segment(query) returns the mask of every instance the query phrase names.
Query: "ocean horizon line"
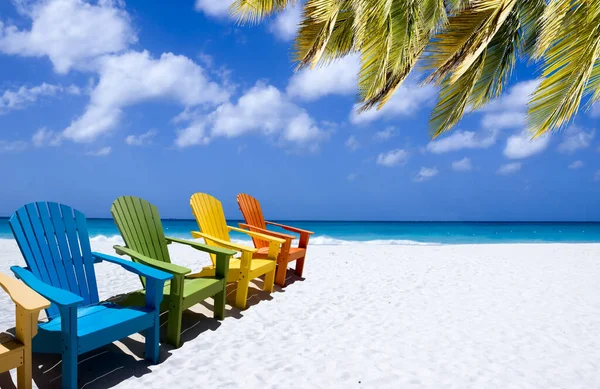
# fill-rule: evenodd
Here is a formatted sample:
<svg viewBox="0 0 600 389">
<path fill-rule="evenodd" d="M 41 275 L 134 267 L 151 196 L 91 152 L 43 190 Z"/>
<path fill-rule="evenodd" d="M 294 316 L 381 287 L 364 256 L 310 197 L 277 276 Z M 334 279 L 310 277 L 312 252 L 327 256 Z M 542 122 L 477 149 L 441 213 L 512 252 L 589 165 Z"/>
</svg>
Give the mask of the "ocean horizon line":
<svg viewBox="0 0 600 389">
<path fill-rule="evenodd" d="M 600 224 L 600 220 L 595 221 L 563 220 L 362 220 L 340 219 L 338 220 L 332 219 L 269 219 L 269 221 L 283 223 L 288 222 L 311 223 L 458 223 L 481 224 L 500 224 L 504 223 L 517 224 L 526 224 L 530 223 L 541 224 Z M 197 222 L 195 218 L 160 218 L 164 221 L 172 221 Z M 112 217 L 86 217 L 87 220 L 102 221 L 113 221 Z M 246 222 L 242 219 L 227 219 L 227 222 Z M 0 216 L 0 220 L 8 220 L 12 216 Z"/>
</svg>

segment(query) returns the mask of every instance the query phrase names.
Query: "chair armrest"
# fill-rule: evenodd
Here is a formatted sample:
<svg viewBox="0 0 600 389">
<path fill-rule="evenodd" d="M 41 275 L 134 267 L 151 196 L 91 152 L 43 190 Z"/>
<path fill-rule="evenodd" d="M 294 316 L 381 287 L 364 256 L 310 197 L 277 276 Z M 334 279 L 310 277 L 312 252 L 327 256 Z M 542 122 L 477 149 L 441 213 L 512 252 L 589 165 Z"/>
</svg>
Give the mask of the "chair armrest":
<svg viewBox="0 0 600 389">
<path fill-rule="evenodd" d="M 174 278 L 171 274 L 161 271 L 149 266 L 137 263 L 120 258 L 97 252 L 92 252 L 92 256 L 97 259 L 117 264 L 129 271 L 144 277 L 153 279 L 161 281 L 165 281 Z"/>
<path fill-rule="evenodd" d="M 277 260 L 281 247 L 285 244 L 286 240 L 282 239 L 272 236 L 238 228 L 228 226 L 228 229 L 231 230 L 241 232 L 252 237 L 269 242 L 268 258 L 273 260 Z"/>
<path fill-rule="evenodd" d="M 14 303 L 28 312 L 38 312 L 42 309 L 48 308 L 50 306 L 50 302 L 27 286 L 22 282 L 0 272 L 0 285 L 8 294 Z"/>
<path fill-rule="evenodd" d="M 243 233 L 251 237 L 270 242 L 275 242 L 281 244 L 285 243 L 285 239 L 283 239 L 276 237 L 272 235 L 268 235 L 239 228 L 228 226 L 227 226 L 230 231 L 235 231 Z"/>
<path fill-rule="evenodd" d="M 230 258 L 237 252 L 234 250 L 217 247 L 204 244 L 197 242 L 186 240 L 174 238 L 166 237 L 168 244 L 174 242 L 188 245 L 198 250 L 206 252 L 215 255 L 216 266 L 215 273 L 216 277 L 222 279 L 226 279 L 229 268 L 229 264 Z"/>
<path fill-rule="evenodd" d="M 208 245 L 197 242 L 181 239 L 169 237 L 165 237 L 168 244 L 172 242 L 188 245 L 198 250 L 206 252 L 212 254 L 218 255 L 220 254 L 229 256 L 234 255 L 237 251 Z"/>
<path fill-rule="evenodd" d="M 191 273 L 191 270 L 182 266 L 177 265 L 153 259 L 148 257 L 141 254 L 136 251 L 126 247 L 115 245 L 113 247 L 118 255 L 127 255 L 143 264 L 159 270 L 170 274 L 174 276 L 187 274 Z"/>
<path fill-rule="evenodd" d="M 219 239 L 207 234 L 197 231 L 191 231 L 192 236 L 195 238 L 203 238 L 216 244 L 223 247 L 234 250 L 237 252 L 241 252 L 256 253 L 257 249 L 244 245 L 230 242 Z"/>
<path fill-rule="evenodd" d="M 292 240 L 296 239 L 296 237 L 292 235 L 282 233 L 268 230 L 264 229 L 244 223 L 240 223 L 238 224 L 240 228 L 249 230 L 253 232 L 257 232 L 263 234 L 270 235 L 277 238 L 288 240 Z"/>
<path fill-rule="evenodd" d="M 75 306 L 83 301 L 83 298 L 69 291 L 54 287 L 45 283 L 37 278 L 33 273 L 26 269 L 18 266 L 12 266 L 11 269 L 17 278 L 23 281 L 28 286 L 51 302 L 61 307 L 66 307 Z"/>
<path fill-rule="evenodd" d="M 271 225 L 279 227 L 288 231 L 289 231 L 297 233 L 302 234 L 302 233 L 311 235 L 315 233 L 314 232 L 294 227 L 281 224 L 267 221 L 264 223 Z"/>
</svg>

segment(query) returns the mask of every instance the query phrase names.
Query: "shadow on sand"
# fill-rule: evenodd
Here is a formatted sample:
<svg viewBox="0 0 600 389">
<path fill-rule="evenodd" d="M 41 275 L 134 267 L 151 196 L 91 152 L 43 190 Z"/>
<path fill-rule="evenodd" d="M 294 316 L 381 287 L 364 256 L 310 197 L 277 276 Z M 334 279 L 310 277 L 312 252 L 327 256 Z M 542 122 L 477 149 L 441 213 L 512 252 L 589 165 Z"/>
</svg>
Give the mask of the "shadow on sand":
<svg viewBox="0 0 600 389">
<path fill-rule="evenodd" d="M 144 360 L 144 338 L 138 333 L 119 341 L 79 356 L 78 370 L 79 388 L 92 389 L 109 389 L 133 377 L 140 377 L 151 372 L 150 368 L 151 364 Z M 182 326 L 182 348 L 188 342 L 196 338 L 206 331 L 216 331 L 222 323 L 212 317 L 213 299 L 209 299 L 184 312 Z M 62 371 L 61 358 L 59 354 L 47 354 L 33 353 L 33 380 L 39 388 L 49 389 L 60 388 L 62 381 Z M 273 300 L 272 295 L 262 290 L 264 280 L 257 279 L 250 283 L 247 306 L 249 308 L 263 301 Z M 226 318 L 232 318 L 239 319 L 243 317 L 243 312 L 234 306 L 236 287 L 235 282 L 227 285 L 227 305 Z M 0 373 L 0 389 L 18 389 L 9 372 Z M 168 359 L 175 349 L 171 345 L 161 344 L 160 349 L 159 364 Z M 304 279 L 294 274 L 293 270 L 288 269 L 286 287 L 296 282 Z M 167 313 L 162 313 L 161 318 L 161 340 L 166 334 L 166 325 Z M 284 293 L 286 289 L 275 285 L 275 292 Z M 7 331 L 14 335 L 14 328 Z"/>
</svg>

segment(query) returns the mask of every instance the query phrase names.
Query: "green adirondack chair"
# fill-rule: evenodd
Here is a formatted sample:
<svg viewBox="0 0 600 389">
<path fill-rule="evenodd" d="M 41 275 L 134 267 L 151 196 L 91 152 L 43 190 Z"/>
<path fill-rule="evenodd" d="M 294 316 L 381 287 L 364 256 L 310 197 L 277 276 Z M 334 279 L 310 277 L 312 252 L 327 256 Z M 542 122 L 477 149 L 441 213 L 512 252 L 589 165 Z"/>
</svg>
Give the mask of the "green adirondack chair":
<svg viewBox="0 0 600 389">
<path fill-rule="evenodd" d="M 235 251 L 165 236 L 160 217 L 156 206 L 140 198 L 129 196 L 123 196 L 116 199 L 111 206 L 111 213 L 127 247 L 117 245 L 113 247 L 118 254 L 130 256 L 133 261 L 145 264 L 173 275 L 173 280 L 165 282 L 163 303 L 160 310 L 168 310 L 167 343 L 179 348 L 181 342 L 181 328 L 183 311 L 200 302 L 210 297 L 214 298 L 213 314 L 216 319 L 223 320 L 225 311 L 226 279 L 231 255 L 235 254 Z M 191 278 L 185 276 L 191 273 L 190 269 L 171 263 L 167 245 L 173 242 L 188 245 L 196 249 L 216 256 L 216 273 L 215 277 Z M 140 290 L 137 294 L 132 294 L 125 304 L 136 304 L 146 290 Z M 145 289 L 145 279 L 140 277 L 142 283 Z"/>
</svg>

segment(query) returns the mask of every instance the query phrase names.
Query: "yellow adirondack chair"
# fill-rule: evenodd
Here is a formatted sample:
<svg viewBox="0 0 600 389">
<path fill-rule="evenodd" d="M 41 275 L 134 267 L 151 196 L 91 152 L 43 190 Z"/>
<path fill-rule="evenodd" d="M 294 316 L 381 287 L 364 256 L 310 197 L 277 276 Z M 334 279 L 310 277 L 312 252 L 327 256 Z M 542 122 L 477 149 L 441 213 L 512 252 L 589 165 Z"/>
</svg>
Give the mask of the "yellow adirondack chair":
<svg viewBox="0 0 600 389">
<path fill-rule="evenodd" d="M 190 232 L 194 238 L 203 238 L 207 244 L 227 248 L 241 253 L 240 257 L 231 259 L 227 275 L 226 282 L 237 282 L 235 305 L 241 309 L 245 309 L 248 294 L 249 280 L 265 275 L 263 290 L 270 293 L 273 291 L 278 252 L 286 240 L 238 228 L 227 226 L 221 202 L 215 198 L 205 193 L 195 193 L 189 201 L 200 230 Z M 237 231 L 262 240 L 269 242 L 267 258 L 253 259 L 253 255 L 257 252 L 256 248 L 234 243 L 230 241 L 229 231 Z M 204 267 L 202 271 L 194 276 L 214 276 L 215 272 L 216 260 L 215 256 L 211 254 L 212 266 Z"/>
<path fill-rule="evenodd" d="M 32 339 L 37 333 L 38 327 L 37 323 L 40 310 L 50 307 L 50 302 L 21 282 L 4 274 L 0 273 L 0 285 L 10 296 L 16 306 L 16 338 L 9 334 L 4 333 L 0 334 L 0 371 L 4 372 L 17 367 L 17 383 L 19 389 L 28 389 L 32 388 L 32 360 L 31 347 Z"/>
</svg>

